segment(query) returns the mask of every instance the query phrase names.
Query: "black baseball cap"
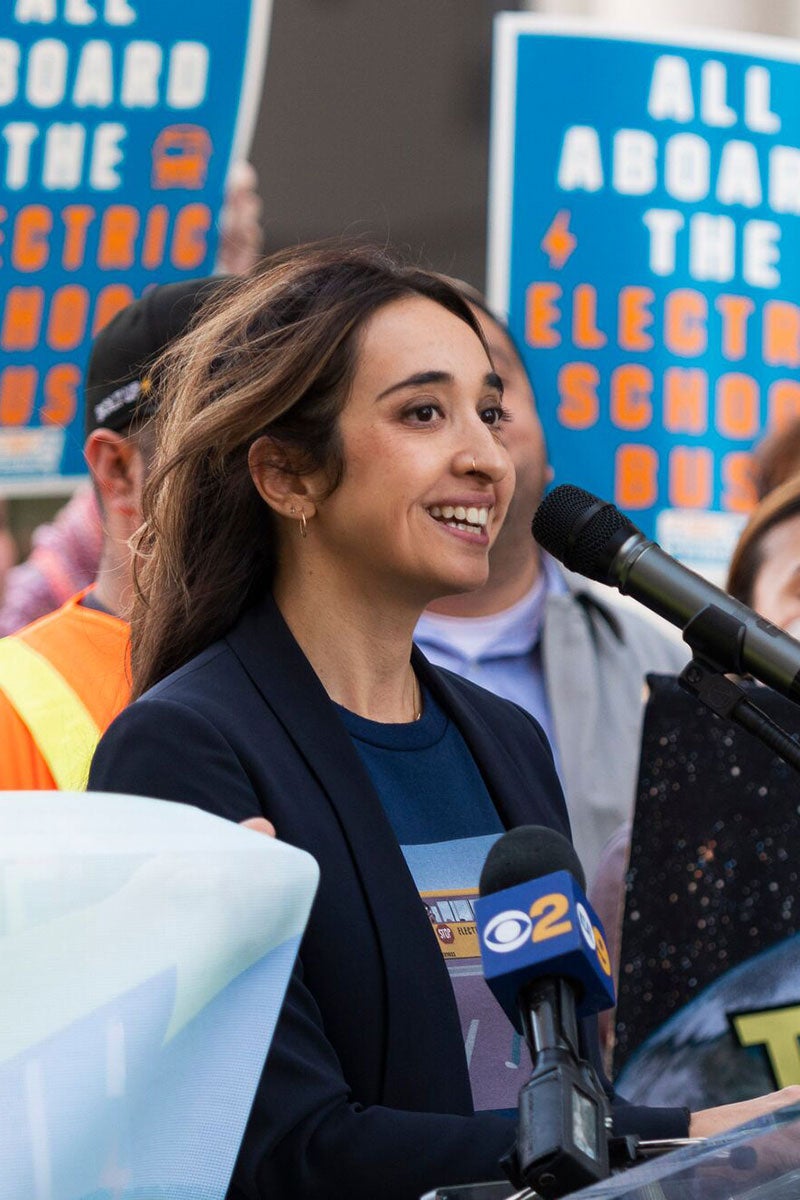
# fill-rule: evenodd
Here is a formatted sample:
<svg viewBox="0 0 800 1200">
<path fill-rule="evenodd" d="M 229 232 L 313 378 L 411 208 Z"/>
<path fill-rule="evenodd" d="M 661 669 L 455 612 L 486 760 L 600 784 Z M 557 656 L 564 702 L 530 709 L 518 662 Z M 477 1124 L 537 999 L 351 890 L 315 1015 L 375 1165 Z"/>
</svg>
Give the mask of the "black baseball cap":
<svg viewBox="0 0 800 1200">
<path fill-rule="evenodd" d="M 162 351 L 185 332 L 202 306 L 230 276 L 212 276 L 155 286 L 122 310 L 100 331 L 93 343 L 90 355 L 85 390 L 86 408 L 85 423 L 87 436 L 98 427 L 125 433 L 134 421 L 146 419 L 155 412 L 157 405 L 156 395 L 151 386 L 150 369 Z"/>
</svg>

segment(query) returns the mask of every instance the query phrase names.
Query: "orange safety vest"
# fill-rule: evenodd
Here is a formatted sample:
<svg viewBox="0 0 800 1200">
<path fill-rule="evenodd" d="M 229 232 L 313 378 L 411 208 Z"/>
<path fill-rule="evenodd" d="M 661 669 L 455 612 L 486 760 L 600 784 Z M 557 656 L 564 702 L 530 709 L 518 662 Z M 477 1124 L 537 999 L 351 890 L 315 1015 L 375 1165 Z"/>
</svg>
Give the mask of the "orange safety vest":
<svg viewBox="0 0 800 1200">
<path fill-rule="evenodd" d="M 128 624 L 118 618 L 80 604 L 88 588 L 69 600 L 65 605 L 0 642 L 0 790 L 79 790 L 85 787 L 92 755 L 100 736 L 129 699 L 130 685 Z"/>
</svg>

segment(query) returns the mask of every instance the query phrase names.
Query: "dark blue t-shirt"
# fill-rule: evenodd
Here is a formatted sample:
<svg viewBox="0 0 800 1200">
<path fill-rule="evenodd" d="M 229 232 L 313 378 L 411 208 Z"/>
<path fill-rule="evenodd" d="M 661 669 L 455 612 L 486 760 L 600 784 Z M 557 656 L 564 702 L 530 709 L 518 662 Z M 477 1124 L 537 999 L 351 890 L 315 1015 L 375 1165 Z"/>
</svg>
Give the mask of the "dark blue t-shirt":
<svg viewBox="0 0 800 1200">
<path fill-rule="evenodd" d="M 527 1050 L 483 980 L 473 904 L 478 894 L 478 880 L 489 849 L 504 829 L 481 775 L 459 730 L 426 690 L 420 720 L 402 724 L 381 724 L 339 708 L 340 715 L 368 772 L 394 830 L 444 956 L 457 1001 L 476 1110 L 516 1108 L 519 1087 L 531 1069 Z"/>
</svg>

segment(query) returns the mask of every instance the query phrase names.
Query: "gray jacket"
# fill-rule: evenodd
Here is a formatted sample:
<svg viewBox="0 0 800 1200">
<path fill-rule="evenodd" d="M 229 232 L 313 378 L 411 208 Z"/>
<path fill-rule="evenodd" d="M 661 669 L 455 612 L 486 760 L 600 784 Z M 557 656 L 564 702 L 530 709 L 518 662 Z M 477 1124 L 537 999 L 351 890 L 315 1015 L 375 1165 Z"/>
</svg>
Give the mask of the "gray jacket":
<svg viewBox="0 0 800 1200">
<path fill-rule="evenodd" d="M 635 799 L 645 695 L 645 675 L 651 673 L 678 674 L 689 657 L 688 647 L 661 632 L 653 622 L 604 599 L 580 577 L 563 571 L 570 590 L 566 593 L 548 595 L 542 642 L 544 671 L 574 843 L 585 869 L 587 881 L 591 881 L 603 846 L 619 824 L 631 818 Z"/>
</svg>

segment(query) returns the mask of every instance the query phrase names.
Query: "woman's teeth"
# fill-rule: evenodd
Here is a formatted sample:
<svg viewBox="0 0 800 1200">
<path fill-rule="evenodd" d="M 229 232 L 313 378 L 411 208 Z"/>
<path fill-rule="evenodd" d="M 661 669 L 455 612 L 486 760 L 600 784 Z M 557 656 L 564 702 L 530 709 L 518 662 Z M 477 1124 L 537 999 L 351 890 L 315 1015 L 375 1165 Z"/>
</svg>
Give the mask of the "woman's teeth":
<svg viewBox="0 0 800 1200">
<path fill-rule="evenodd" d="M 439 505 L 434 505 L 429 509 L 431 516 L 454 528 L 470 532 L 482 532 L 488 524 L 489 509 L 487 507 Z"/>
</svg>

